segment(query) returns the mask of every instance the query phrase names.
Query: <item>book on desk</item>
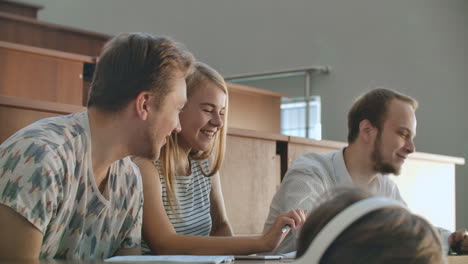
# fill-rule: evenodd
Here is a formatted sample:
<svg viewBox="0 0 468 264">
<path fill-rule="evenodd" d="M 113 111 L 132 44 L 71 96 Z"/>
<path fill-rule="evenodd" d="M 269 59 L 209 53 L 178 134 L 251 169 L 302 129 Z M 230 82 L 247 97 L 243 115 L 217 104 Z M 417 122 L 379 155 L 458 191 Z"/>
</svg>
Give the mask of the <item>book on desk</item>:
<svg viewBox="0 0 468 264">
<path fill-rule="evenodd" d="M 217 264 L 226 262 L 230 262 L 234 260 L 234 256 L 226 255 L 212 255 L 208 256 L 202 255 L 144 255 L 142 256 L 116 256 L 105 260 L 105 262 L 114 263 L 206 263 Z"/>
</svg>

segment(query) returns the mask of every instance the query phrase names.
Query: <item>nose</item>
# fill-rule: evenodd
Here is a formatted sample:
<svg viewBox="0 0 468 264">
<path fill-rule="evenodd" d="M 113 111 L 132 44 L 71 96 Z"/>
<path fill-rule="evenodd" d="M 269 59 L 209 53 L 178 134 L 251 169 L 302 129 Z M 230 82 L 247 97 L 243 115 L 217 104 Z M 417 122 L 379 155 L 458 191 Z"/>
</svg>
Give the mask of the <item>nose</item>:
<svg viewBox="0 0 468 264">
<path fill-rule="evenodd" d="M 224 122 L 223 117 L 222 115 L 218 113 L 214 113 L 214 114 L 210 122 L 213 126 L 218 127 L 218 128 L 223 126 Z"/>
<path fill-rule="evenodd" d="M 408 139 L 406 143 L 406 149 L 408 153 L 413 153 L 415 150 L 415 146 L 414 139 Z"/>
<path fill-rule="evenodd" d="M 181 132 L 182 128 L 181 127 L 180 120 L 181 119 L 177 118 L 177 124 L 173 131 L 174 133 L 178 133 Z"/>
</svg>

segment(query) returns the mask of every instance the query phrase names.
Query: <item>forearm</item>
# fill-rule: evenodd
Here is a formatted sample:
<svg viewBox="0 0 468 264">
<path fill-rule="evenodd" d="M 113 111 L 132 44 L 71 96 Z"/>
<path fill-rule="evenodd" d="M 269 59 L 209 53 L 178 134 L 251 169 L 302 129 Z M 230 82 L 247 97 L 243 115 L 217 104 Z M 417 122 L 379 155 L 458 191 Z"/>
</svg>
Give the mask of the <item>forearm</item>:
<svg viewBox="0 0 468 264">
<path fill-rule="evenodd" d="M 231 225 L 227 222 L 224 222 L 224 223 L 218 226 L 213 226 L 211 232 L 210 231 L 210 236 L 226 236 L 228 237 L 233 236 L 233 233 Z"/>
</svg>

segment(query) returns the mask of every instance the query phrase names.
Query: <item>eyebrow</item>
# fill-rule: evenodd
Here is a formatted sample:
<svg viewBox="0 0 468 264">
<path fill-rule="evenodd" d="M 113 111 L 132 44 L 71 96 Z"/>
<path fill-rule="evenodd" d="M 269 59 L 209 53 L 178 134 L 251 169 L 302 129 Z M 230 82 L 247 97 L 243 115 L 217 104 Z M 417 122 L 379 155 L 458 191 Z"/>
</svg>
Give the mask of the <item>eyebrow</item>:
<svg viewBox="0 0 468 264">
<path fill-rule="evenodd" d="M 404 127 L 400 127 L 399 130 L 403 130 L 407 132 L 410 136 L 414 137 L 417 135 L 415 134 L 408 128 Z"/>
<path fill-rule="evenodd" d="M 200 106 L 209 106 L 215 108 L 216 108 L 216 105 L 211 103 L 200 103 Z M 220 108 L 223 109 L 225 109 L 225 107 Z"/>
</svg>

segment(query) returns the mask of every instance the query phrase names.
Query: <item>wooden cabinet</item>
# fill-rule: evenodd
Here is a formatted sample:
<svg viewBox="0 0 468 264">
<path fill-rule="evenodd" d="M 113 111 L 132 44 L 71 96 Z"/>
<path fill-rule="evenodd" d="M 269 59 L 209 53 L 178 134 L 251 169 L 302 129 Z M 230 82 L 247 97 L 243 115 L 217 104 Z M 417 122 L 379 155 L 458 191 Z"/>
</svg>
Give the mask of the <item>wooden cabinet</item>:
<svg viewBox="0 0 468 264">
<path fill-rule="evenodd" d="M 0 144 L 4 142 L 9 137 L 22 128 L 38 120 L 49 117 L 74 113 L 84 111 L 85 107 L 57 103 L 34 100 L 14 97 L 0 96 Z"/>
<path fill-rule="evenodd" d="M 233 83 L 227 83 L 229 94 L 229 118 L 228 123 L 230 127 L 232 127 L 279 134 L 281 130 L 281 124 L 280 120 L 281 114 L 280 110 L 281 104 L 281 97 L 288 97 L 287 95 L 266 90 Z"/>
<path fill-rule="evenodd" d="M 86 64 L 94 64 L 96 60 L 92 57 L 79 55 L 33 47 L 0 41 L 0 95 L 11 96 L 61 103 L 79 105 L 83 105 L 87 94 L 89 84 L 82 79 L 83 70 Z"/>
<path fill-rule="evenodd" d="M 26 17 L 13 14 L 5 13 L 0 12 L 0 40 L 15 43 L 67 52 L 91 56 L 98 56 L 103 46 L 112 36 L 107 35 L 49 23 L 43 22 L 36 19 Z"/>
<path fill-rule="evenodd" d="M 0 12 L 2 12 L 17 15 L 36 19 L 38 11 L 43 8 L 42 6 L 18 1 L 2 0 L 0 2 Z"/>
<path fill-rule="evenodd" d="M 240 129 L 230 128 L 228 134 L 225 160 L 220 171 L 221 181 L 223 194 L 229 220 L 233 227 L 235 234 L 241 235 L 262 234 L 264 223 L 269 211 L 269 205 L 280 183 L 280 157 L 277 153 L 277 141 L 287 141 L 287 136 L 264 133 Z"/>
</svg>

